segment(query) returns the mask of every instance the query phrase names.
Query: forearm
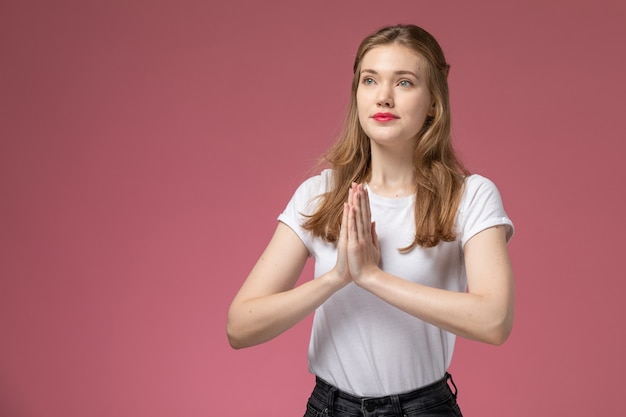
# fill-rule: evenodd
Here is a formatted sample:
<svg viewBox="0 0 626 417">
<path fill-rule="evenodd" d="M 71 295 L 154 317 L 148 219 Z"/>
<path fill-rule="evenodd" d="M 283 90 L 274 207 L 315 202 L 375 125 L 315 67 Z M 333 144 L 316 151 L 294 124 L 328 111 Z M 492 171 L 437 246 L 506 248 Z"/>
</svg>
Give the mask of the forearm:
<svg viewBox="0 0 626 417">
<path fill-rule="evenodd" d="M 470 339 L 497 345 L 503 343 L 507 338 L 511 330 L 513 319 L 513 310 L 512 293 L 509 300 L 505 300 L 486 294 L 478 294 L 450 291 L 426 286 L 405 280 L 391 275 L 378 269 L 372 276 L 358 283 L 364 288 L 390 304 L 402 310 L 411 315 L 457 335 Z"/>
<path fill-rule="evenodd" d="M 345 285 L 338 282 L 331 272 L 289 290 L 244 300 L 235 300 L 231 306 L 228 314 L 227 333 L 231 346 L 238 349 L 255 345 L 265 342 L 279 335 L 299 322 L 311 313 L 339 289 Z"/>
<path fill-rule="evenodd" d="M 498 226 L 486 229 L 476 234 L 465 244 L 464 253 L 467 280 L 471 292 L 456 292 L 426 286 L 394 276 L 380 269 L 378 257 L 378 242 L 375 228 L 370 228 L 370 216 L 367 210 L 367 194 L 357 190 L 356 204 L 351 209 L 348 219 L 350 223 L 348 237 L 348 256 L 351 276 L 358 285 L 390 304 L 417 318 L 463 337 L 493 344 L 502 344 L 508 337 L 512 328 L 513 314 L 513 275 L 506 247 L 505 228 Z"/>
</svg>

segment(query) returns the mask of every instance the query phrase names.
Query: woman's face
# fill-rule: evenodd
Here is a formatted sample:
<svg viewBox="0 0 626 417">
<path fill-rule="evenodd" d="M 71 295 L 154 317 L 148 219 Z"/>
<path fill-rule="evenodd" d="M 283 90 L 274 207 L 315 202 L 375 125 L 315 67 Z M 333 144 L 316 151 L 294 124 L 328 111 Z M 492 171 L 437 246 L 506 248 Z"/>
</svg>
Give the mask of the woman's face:
<svg viewBox="0 0 626 417">
<path fill-rule="evenodd" d="M 362 59 L 356 98 L 359 120 L 362 128 L 370 139 L 377 144 L 384 146 L 412 148 L 427 116 L 434 114 L 433 101 L 425 80 L 425 59 L 419 54 L 404 46 L 397 44 L 376 46 L 366 53 Z"/>
</svg>

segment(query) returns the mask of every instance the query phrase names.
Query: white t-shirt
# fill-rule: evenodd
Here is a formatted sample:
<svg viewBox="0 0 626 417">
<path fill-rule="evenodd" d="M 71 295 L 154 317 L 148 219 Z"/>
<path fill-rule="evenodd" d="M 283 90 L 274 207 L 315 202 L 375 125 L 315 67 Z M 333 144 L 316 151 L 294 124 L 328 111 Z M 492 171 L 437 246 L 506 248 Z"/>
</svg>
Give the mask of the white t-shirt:
<svg viewBox="0 0 626 417">
<path fill-rule="evenodd" d="M 334 294 L 315 311 L 309 349 L 309 368 L 312 373 L 342 390 L 357 396 L 385 396 L 409 391 L 442 379 L 450 364 L 455 341 L 455 335 L 416 318 L 392 306 L 352 282 Z M 499 192 L 491 181 L 478 175 L 472 175 L 467 178 L 457 217 L 457 241 L 443 242 L 432 248 L 417 247 L 407 253 L 401 253 L 397 249 L 410 245 L 414 237 L 414 207 L 415 195 L 401 198 L 385 198 L 369 192 L 372 218 L 375 222 L 381 253 L 382 269 L 396 276 L 426 285 L 458 292 L 466 291 L 467 285 L 463 252 L 463 246 L 471 237 L 484 229 L 498 225 L 507 226 L 507 240 L 513 235 L 513 224 L 505 213 Z M 303 215 L 313 213 L 320 199 L 315 198 L 328 190 L 331 182 L 331 170 L 324 170 L 321 174 L 310 178 L 300 185 L 278 220 L 292 228 L 302 240 L 315 262 L 315 277 L 321 276 L 335 266 L 337 254 L 336 245 L 315 237 L 300 226 L 307 220 Z"/>
</svg>

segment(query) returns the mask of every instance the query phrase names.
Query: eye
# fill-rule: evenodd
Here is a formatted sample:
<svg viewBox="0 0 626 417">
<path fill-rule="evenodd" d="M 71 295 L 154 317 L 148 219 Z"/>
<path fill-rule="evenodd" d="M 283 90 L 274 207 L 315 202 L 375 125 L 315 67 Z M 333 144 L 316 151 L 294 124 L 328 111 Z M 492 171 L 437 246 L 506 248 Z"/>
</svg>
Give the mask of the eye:
<svg viewBox="0 0 626 417">
<path fill-rule="evenodd" d="M 410 80 L 402 80 L 398 82 L 398 85 L 402 87 L 410 87 L 414 85 Z"/>
<path fill-rule="evenodd" d="M 374 84 L 374 80 L 370 77 L 365 77 L 364 79 L 363 77 L 362 83 L 365 85 L 372 85 Z"/>
</svg>

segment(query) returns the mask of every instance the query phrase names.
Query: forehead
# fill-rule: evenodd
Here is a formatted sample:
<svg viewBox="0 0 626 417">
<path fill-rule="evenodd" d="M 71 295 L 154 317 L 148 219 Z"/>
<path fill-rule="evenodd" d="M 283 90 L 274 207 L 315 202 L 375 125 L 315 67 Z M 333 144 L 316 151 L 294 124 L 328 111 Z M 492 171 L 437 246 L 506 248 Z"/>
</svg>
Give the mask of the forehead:
<svg viewBox="0 0 626 417">
<path fill-rule="evenodd" d="M 422 72 L 426 62 L 422 55 L 415 51 L 409 48 L 399 44 L 388 44 L 377 46 L 369 50 L 363 57 L 361 63 L 361 71 L 366 70 L 373 70 L 377 72 L 392 71 L 392 72 L 406 70 L 416 72 Z"/>
</svg>

